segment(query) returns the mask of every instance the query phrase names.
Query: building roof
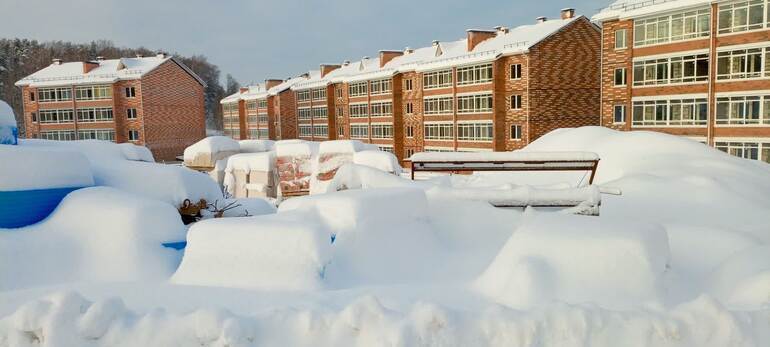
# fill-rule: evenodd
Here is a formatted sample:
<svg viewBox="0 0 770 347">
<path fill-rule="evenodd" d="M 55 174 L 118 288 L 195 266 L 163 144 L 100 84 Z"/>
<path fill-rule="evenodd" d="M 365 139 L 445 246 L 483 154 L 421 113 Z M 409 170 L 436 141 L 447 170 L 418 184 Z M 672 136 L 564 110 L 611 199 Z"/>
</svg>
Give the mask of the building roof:
<svg viewBox="0 0 770 347">
<path fill-rule="evenodd" d="M 294 85 L 292 89 L 299 90 L 322 87 L 330 83 L 345 82 L 352 82 L 389 77 L 398 72 L 413 71 L 426 71 L 445 68 L 452 66 L 472 64 L 492 61 L 503 55 L 525 53 L 532 47 L 577 20 L 585 17 L 579 16 L 568 19 L 553 19 L 529 25 L 524 25 L 511 29 L 507 32 L 497 32 L 495 37 L 482 41 L 471 52 L 467 51 L 467 39 L 465 38 L 456 41 L 438 42 L 430 46 L 409 50 L 405 50 L 403 55 L 394 58 L 380 68 L 379 58 L 366 58 L 350 63 L 332 71 L 322 78 L 318 70 L 311 71 L 305 80 Z"/>
<path fill-rule="evenodd" d="M 165 55 L 147 57 L 125 58 L 92 61 L 87 63 L 99 64 L 84 74 L 84 62 L 70 62 L 54 63 L 16 82 L 15 85 L 22 86 L 41 87 L 80 84 L 112 83 L 121 80 L 128 80 L 139 79 L 164 63 L 171 60 L 183 69 L 205 87 L 205 82 L 185 65 L 173 57 Z"/>
<path fill-rule="evenodd" d="M 306 79 L 300 76 L 287 79 L 281 83 L 266 90 L 266 84 L 259 84 L 248 86 L 248 90 L 242 93 L 239 91 L 220 100 L 220 104 L 237 102 L 240 100 L 256 100 L 265 98 L 276 95 L 283 91 L 291 88 L 296 83 L 304 81 Z"/>
<path fill-rule="evenodd" d="M 617 0 L 592 17 L 592 20 L 600 22 L 608 20 L 621 19 L 625 19 L 650 15 L 657 13 L 682 9 L 709 4 L 714 0 Z"/>
</svg>

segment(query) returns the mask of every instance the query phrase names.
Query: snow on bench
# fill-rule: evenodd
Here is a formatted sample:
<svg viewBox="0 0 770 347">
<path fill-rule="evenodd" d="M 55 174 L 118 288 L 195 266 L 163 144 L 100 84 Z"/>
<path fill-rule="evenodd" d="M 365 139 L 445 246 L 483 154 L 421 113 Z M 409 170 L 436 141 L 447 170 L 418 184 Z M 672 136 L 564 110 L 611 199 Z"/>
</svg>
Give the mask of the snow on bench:
<svg viewBox="0 0 770 347">
<path fill-rule="evenodd" d="M 516 151 L 514 152 L 423 152 L 414 154 L 408 159 L 411 163 L 411 177 L 413 181 L 415 172 L 419 171 L 428 172 L 465 171 L 590 171 L 589 185 L 593 181 L 600 157 L 594 152 L 530 152 Z"/>
</svg>

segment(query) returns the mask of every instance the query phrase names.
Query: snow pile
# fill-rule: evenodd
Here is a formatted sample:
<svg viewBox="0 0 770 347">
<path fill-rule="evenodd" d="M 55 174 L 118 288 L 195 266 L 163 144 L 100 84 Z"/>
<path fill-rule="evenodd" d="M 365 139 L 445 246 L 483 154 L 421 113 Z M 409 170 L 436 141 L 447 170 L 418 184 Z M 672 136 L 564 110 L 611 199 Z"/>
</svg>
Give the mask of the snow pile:
<svg viewBox="0 0 770 347">
<path fill-rule="evenodd" d="M 392 173 L 397 175 L 401 173 L 401 167 L 395 155 L 391 153 L 383 151 L 378 151 L 367 150 L 355 153 L 353 162 L 356 164 L 372 167 L 385 172 Z"/>
<path fill-rule="evenodd" d="M 0 171 L 0 191 L 10 191 L 55 188 L 86 187 L 94 185 L 94 178 L 91 171 L 91 166 L 88 160 L 83 154 L 72 151 L 49 151 L 43 148 L 28 148 L 24 146 L 0 146 L 0 161 L 4 166 Z"/>
<path fill-rule="evenodd" d="M 267 152 L 273 150 L 276 141 L 268 140 L 241 140 L 238 141 L 241 153 L 252 153 Z"/>
<path fill-rule="evenodd" d="M 178 253 L 161 245 L 165 242 L 184 240 L 185 229 L 175 208 L 162 202 L 145 199 L 107 187 L 92 187 L 78 190 L 68 194 L 51 216 L 42 222 L 28 227 L 0 233 L 0 287 L 5 290 L 38 285 L 84 280 L 95 281 L 163 280 L 173 272 L 179 260 Z"/>
<path fill-rule="evenodd" d="M 326 192 L 329 181 L 334 177 L 336 172 L 341 166 L 354 161 L 354 154 L 359 151 L 363 150 L 365 146 L 362 142 L 355 140 L 336 140 L 320 142 L 319 152 L 310 185 L 310 193 L 314 194 Z"/>
<path fill-rule="evenodd" d="M 274 152 L 263 152 L 261 153 L 243 153 L 234 155 L 228 158 L 224 176 L 223 185 L 229 194 L 236 197 L 243 197 L 247 195 L 247 184 L 262 184 L 263 188 L 270 187 L 274 187 L 274 182 L 273 175 L 276 165 Z"/>
<path fill-rule="evenodd" d="M 0 100 L 0 145 L 6 144 L 7 145 L 13 145 L 17 144 L 18 140 L 18 130 L 16 121 L 14 113 L 12 108 L 4 101 Z"/>
<path fill-rule="evenodd" d="M 562 216 L 550 214 L 539 214 L 520 226 L 476 283 L 478 289 L 496 301 L 515 308 L 527 308 L 557 301 L 572 303 L 593 303 L 612 308 L 629 308 L 647 302 L 661 302 L 663 291 L 663 276 L 668 266 L 669 250 L 665 231 L 660 226 L 606 221 L 576 216 Z"/>
<path fill-rule="evenodd" d="M 221 136 L 211 136 L 205 138 L 194 144 L 186 148 L 183 155 L 184 161 L 186 166 L 199 167 L 214 167 L 218 160 L 223 159 L 240 152 L 240 146 L 238 142 L 229 137 Z"/>
<path fill-rule="evenodd" d="M 123 154 L 127 160 L 137 161 L 141 161 L 154 163 L 155 161 L 153 156 L 150 150 L 144 146 L 140 146 L 130 143 L 122 143 L 117 145 L 122 149 Z"/>
<path fill-rule="evenodd" d="M 314 157 L 317 156 L 319 149 L 319 143 L 294 140 L 288 140 L 286 141 L 278 141 L 275 145 L 279 185 L 281 195 L 300 194 L 309 191 L 310 187 L 311 176 L 314 170 Z"/>
<path fill-rule="evenodd" d="M 330 238 L 328 233 L 296 216 L 289 214 L 244 218 L 212 219 L 197 223 L 190 229 L 187 239 L 188 243 L 182 263 L 172 278 L 172 282 L 182 284 L 269 289 L 312 290 L 321 288 L 324 269 L 328 261 Z"/>
<path fill-rule="evenodd" d="M 734 254 L 726 260 L 710 274 L 709 279 L 710 292 L 723 303 L 735 307 L 754 307 L 758 303 L 770 303 L 770 246 L 764 245 L 747 248 Z"/>
</svg>

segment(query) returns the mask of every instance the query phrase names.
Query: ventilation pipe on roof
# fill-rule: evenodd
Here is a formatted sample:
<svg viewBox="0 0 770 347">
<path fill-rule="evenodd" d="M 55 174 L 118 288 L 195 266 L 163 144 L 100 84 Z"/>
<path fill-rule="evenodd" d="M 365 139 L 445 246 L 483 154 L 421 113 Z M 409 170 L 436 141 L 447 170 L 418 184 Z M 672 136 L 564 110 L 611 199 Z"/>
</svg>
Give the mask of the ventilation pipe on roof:
<svg viewBox="0 0 770 347">
<path fill-rule="evenodd" d="M 106 59 L 102 56 L 97 56 L 96 59 L 96 61 L 103 61 Z"/>
<path fill-rule="evenodd" d="M 55 59 L 52 59 L 52 64 L 55 65 L 61 65 L 62 61 L 62 59 L 57 58 L 53 58 Z"/>
<path fill-rule="evenodd" d="M 351 62 L 349 60 L 345 60 L 342 64 L 343 66 L 347 66 L 350 65 Z"/>
<path fill-rule="evenodd" d="M 156 54 L 156 57 L 161 59 L 165 59 L 167 56 L 167 54 L 166 53 L 162 51 L 158 51 Z"/>
<path fill-rule="evenodd" d="M 497 35 L 503 34 L 507 34 L 509 32 L 509 28 L 504 26 L 495 26 L 494 28 L 496 31 Z"/>
<path fill-rule="evenodd" d="M 370 58 L 367 56 L 365 56 L 361 59 L 365 60 L 369 60 Z"/>
<path fill-rule="evenodd" d="M 575 13 L 575 9 L 573 8 L 565 8 L 560 11 L 561 15 L 561 19 L 570 19 L 574 17 Z"/>
<path fill-rule="evenodd" d="M 537 17 L 536 20 L 537 23 L 543 23 L 547 21 L 547 17 L 543 16 L 539 16 L 541 17 Z"/>
<path fill-rule="evenodd" d="M 414 52 L 414 50 L 409 47 L 406 47 L 404 51 L 404 54 L 410 54 Z"/>
<path fill-rule="evenodd" d="M 433 40 L 432 42 L 432 46 L 434 46 L 434 47 L 438 45 L 439 45 L 439 41 L 437 40 Z"/>
</svg>

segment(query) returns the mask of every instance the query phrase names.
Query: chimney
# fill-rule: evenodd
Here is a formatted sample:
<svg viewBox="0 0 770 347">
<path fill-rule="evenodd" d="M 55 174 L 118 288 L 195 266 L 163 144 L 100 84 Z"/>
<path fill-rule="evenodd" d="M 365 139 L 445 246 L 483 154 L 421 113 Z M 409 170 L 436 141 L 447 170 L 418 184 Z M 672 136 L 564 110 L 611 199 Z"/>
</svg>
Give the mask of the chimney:
<svg viewBox="0 0 770 347">
<path fill-rule="evenodd" d="M 496 35 L 506 34 L 509 33 L 509 28 L 504 26 L 495 26 L 494 28 L 496 31 Z"/>
<path fill-rule="evenodd" d="M 83 62 L 83 73 L 86 74 L 95 68 L 99 66 L 99 64 L 98 62 L 90 61 L 85 61 L 87 62 Z"/>
<path fill-rule="evenodd" d="M 351 62 L 349 60 L 345 60 L 342 64 L 342 66 L 348 66 Z"/>
<path fill-rule="evenodd" d="M 388 62 L 397 57 L 403 55 L 403 51 L 387 50 L 383 50 L 379 51 L 379 62 L 380 68 L 383 68 Z"/>
<path fill-rule="evenodd" d="M 480 43 L 487 39 L 495 37 L 495 31 L 473 29 L 466 30 L 467 36 L 467 51 L 470 52 Z"/>
<path fill-rule="evenodd" d="M 102 56 L 98 56 L 95 58 L 97 59 L 95 60 L 100 62 L 105 60 L 106 59 Z"/>
<path fill-rule="evenodd" d="M 266 80 L 265 81 L 265 86 L 266 90 L 268 90 L 284 82 L 282 81 L 284 80 L 276 79 L 268 79 Z"/>
<path fill-rule="evenodd" d="M 249 88 L 247 87 L 240 87 L 239 89 L 239 93 L 243 94 L 244 93 L 248 92 Z"/>
<path fill-rule="evenodd" d="M 321 64 L 320 66 L 321 78 L 325 77 L 327 74 L 341 67 L 341 65 L 331 64 Z"/>
<path fill-rule="evenodd" d="M 52 59 L 52 65 L 61 65 L 62 61 L 62 59 L 57 58 L 53 58 L 55 59 Z"/>
<path fill-rule="evenodd" d="M 310 74 L 307 72 L 306 72 L 302 74 L 301 73 L 300 77 L 307 78 L 309 78 Z"/>
<path fill-rule="evenodd" d="M 574 8 L 565 8 L 560 11 L 561 15 L 561 19 L 570 19 L 574 17 L 575 13 L 575 12 Z"/>
<path fill-rule="evenodd" d="M 404 54 L 410 54 L 414 52 L 414 50 L 412 48 L 408 47 L 406 47 L 404 51 Z"/>
<path fill-rule="evenodd" d="M 432 42 L 432 46 L 434 46 L 434 47 L 438 45 L 439 45 L 439 41 L 437 40 L 433 40 Z"/>
<path fill-rule="evenodd" d="M 165 59 L 167 56 L 167 54 L 166 53 L 162 51 L 158 51 L 156 54 L 156 57 L 161 59 Z"/>
<path fill-rule="evenodd" d="M 547 17 L 543 16 L 541 16 L 536 18 L 536 23 L 543 23 L 547 21 Z"/>
</svg>

